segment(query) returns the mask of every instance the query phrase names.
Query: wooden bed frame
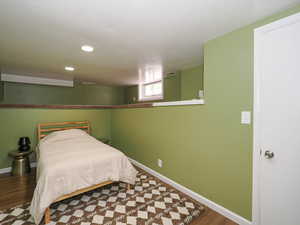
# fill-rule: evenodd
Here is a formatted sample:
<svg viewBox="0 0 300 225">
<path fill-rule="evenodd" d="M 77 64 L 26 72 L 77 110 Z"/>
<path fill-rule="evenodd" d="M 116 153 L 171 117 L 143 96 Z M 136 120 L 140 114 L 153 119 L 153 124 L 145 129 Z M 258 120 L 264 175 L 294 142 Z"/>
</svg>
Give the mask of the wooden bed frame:
<svg viewBox="0 0 300 225">
<path fill-rule="evenodd" d="M 89 135 L 91 130 L 90 125 L 88 121 L 78 121 L 76 122 L 67 122 L 47 123 L 42 123 L 38 124 L 38 139 L 39 141 L 44 137 L 51 133 L 52 132 L 65 130 L 74 129 L 80 129 L 86 131 Z M 112 183 L 114 182 L 109 180 L 86 188 L 80 189 L 68 194 L 62 196 L 55 200 L 53 203 L 58 202 L 63 200 L 95 189 Z M 50 206 L 46 209 L 44 217 L 45 224 L 49 223 L 51 219 L 50 210 Z M 127 184 L 127 189 L 130 190 L 130 184 Z"/>
</svg>

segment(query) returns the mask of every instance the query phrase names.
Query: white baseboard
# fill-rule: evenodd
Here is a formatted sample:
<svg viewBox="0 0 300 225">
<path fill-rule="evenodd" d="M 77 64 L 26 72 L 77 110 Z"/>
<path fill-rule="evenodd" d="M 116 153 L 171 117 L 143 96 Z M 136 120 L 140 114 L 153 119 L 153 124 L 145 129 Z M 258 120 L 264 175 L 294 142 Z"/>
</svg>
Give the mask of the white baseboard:
<svg viewBox="0 0 300 225">
<path fill-rule="evenodd" d="M 10 167 L 6 167 L 8 168 L 4 168 L 0 169 L 0 174 L 9 173 L 10 173 L 12 168 Z M 31 164 L 30 162 L 31 168 L 35 168 L 36 166 L 36 162 L 32 162 Z"/>
<path fill-rule="evenodd" d="M 237 223 L 241 225 L 251 225 L 252 223 L 248 220 L 244 218 L 216 203 L 208 199 L 189 189 L 164 176 L 161 174 L 142 164 L 133 159 L 129 158 L 130 161 L 135 165 L 146 171 L 152 175 L 155 176 L 164 182 L 170 185 L 184 193 L 199 202 L 203 204 L 217 212 Z"/>
<path fill-rule="evenodd" d="M 7 167 L 9 168 L 4 168 L 0 169 L 0 174 L 9 173 L 11 171 L 11 167 Z"/>
</svg>

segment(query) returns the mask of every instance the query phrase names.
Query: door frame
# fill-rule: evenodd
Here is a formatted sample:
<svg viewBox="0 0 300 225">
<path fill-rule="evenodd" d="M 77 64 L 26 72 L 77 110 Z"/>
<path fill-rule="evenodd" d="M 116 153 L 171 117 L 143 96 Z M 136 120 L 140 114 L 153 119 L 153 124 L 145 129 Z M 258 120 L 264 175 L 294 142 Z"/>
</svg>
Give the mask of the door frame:
<svg viewBox="0 0 300 225">
<path fill-rule="evenodd" d="M 292 15 L 255 29 L 254 30 L 254 85 L 253 89 L 254 93 L 253 109 L 253 167 L 252 206 L 252 225 L 260 225 L 261 214 L 260 201 L 260 164 L 261 160 L 260 139 L 259 140 L 261 130 L 260 113 L 260 105 L 259 98 L 261 90 L 260 86 L 261 80 L 260 81 L 262 64 L 261 66 L 262 49 L 261 47 L 265 35 L 272 31 L 285 27 L 300 21 L 300 12 Z"/>
</svg>

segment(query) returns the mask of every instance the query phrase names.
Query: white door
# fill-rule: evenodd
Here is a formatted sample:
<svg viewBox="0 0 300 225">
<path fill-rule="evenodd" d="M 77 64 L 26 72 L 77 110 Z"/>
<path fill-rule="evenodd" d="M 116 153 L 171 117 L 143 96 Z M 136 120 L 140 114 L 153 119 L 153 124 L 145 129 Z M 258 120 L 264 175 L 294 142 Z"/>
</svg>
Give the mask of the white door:
<svg viewBox="0 0 300 225">
<path fill-rule="evenodd" d="M 255 31 L 255 40 L 256 44 L 255 55 L 255 60 L 257 71 L 255 74 L 255 105 L 254 122 L 259 123 L 254 130 L 254 136 L 256 136 L 256 143 L 262 153 L 258 157 L 259 167 L 258 171 L 259 175 L 258 195 L 259 197 L 260 225 L 300 225 L 300 13 L 260 28 Z"/>
</svg>

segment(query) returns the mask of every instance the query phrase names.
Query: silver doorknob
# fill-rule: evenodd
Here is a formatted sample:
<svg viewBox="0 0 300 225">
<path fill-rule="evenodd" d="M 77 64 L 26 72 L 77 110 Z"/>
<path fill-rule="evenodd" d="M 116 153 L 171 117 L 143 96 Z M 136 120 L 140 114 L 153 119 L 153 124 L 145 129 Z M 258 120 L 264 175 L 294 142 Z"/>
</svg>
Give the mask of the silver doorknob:
<svg viewBox="0 0 300 225">
<path fill-rule="evenodd" d="M 264 153 L 265 158 L 270 159 L 274 157 L 274 153 L 272 152 L 267 150 L 266 152 L 265 150 L 265 155 Z"/>
</svg>

